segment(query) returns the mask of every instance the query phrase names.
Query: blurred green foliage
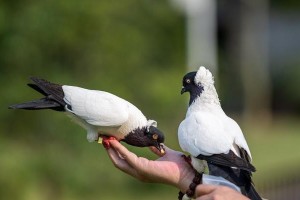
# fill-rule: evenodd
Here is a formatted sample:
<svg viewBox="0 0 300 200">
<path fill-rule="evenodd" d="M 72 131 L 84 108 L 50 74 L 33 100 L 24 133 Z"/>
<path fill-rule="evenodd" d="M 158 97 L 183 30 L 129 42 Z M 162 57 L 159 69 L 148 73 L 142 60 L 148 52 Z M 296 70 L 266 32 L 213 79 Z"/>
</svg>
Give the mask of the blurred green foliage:
<svg viewBox="0 0 300 200">
<path fill-rule="evenodd" d="M 111 92 L 128 100 L 140 107 L 148 116 L 159 120 L 163 118 L 172 121 L 182 114 L 176 112 L 172 113 L 164 111 L 176 109 L 183 102 L 183 98 L 177 98 L 181 87 L 181 78 L 184 71 L 184 26 L 182 17 L 175 13 L 166 1 L 158 1 L 154 3 L 147 1 L 128 0 L 123 2 L 97 1 L 82 2 L 78 1 L 1 1 L 1 41 L 0 48 L 1 84 L 0 88 L 5 98 L 1 100 L 3 105 L 7 105 L 39 96 L 25 86 L 29 76 L 39 76 L 54 82 L 80 86 L 93 89 L 99 89 Z M 23 115 L 17 114 L 4 110 L 5 114 L 0 117 L 9 117 L 8 121 L 21 121 L 11 119 L 24 119 Z M 39 114 L 30 114 L 32 118 L 27 117 L 27 125 L 36 124 L 33 120 L 40 120 Z M 13 127 L 15 132 L 22 132 L 17 128 L 22 123 L 10 125 L 5 122 L 2 127 L 8 126 Z M 162 112 L 155 112 L 156 108 Z"/>
<path fill-rule="evenodd" d="M 187 105 L 186 98 L 179 95 L 182 76 L 185 72 L 184 17 L 173 10 L 168 1 L 136 0 L 111 1 L 105 0 L 100 1 L 92 0 L 86 1 L 30 0 L 1 0 L 0 5 L 0 89 L 1 93 L 0 104 L 0 199 L 13 199 L 17 200 L 80 199 L 175 199 L 178 191 L 172 187 L 155 184 L 143 184 L 114 168 L 102 147 L 94 143 L 90 144 L 86 140 L 85 131 L 61 113 L 50 111 L 33 112 L 8 110 L 7 106 L 41 96 L 26 86 L 29 76 L 38 76 L 54 82 L 108 91 L 128 100 L 139 107 L 149 118 L 157 120 L 160 128 L 166 134 L 166 144 L 172 148 L 179 150 L 177 139 L 177 126 L 184 117 Z M 276 126 L 269 129 L 259 129 L 258 134 L 248 135 L 254 131 L 248 128 L 245 132 L 253 151 L 254 163 L 260 171 L 258 181 L 271 178 L 269 166 L 264 165 L 264 155 L 272 153 L 266 150 L 280 144 L 281 138 L 286 138 L 286 142 L 298 141 L 299 137 L 294 137 L 299 129 L 299 123 L 280 123 L 280 129 Z M 127 147 L 139 155 L 154 159 L 156 158 L 146 149 Z M 269 138 L 274 130 L 284 130 L 286 127 L 292 127 L 287 134 Z M 285 152 L 292 151 L 293 146 L 285 145 Z M 292 162 L 292 158 L 283 156 L 287 162 Z M 296 155 L 295 163 L 299 165 L 299 155 Z M 265 137 L 255 138 L 262 133 Z"/>
<path fill-rule="evenodd" d="M 86 140 L 85 131 L 80 127 L 71 123 L 70 119 L 60 113 L 49 111 L 32 112 L 7 110 L 7 106 L 41 96 L 26 86 L 29 76 L 38 76 L 54 82 L 108 91 L 128 100 L 139 107 L 149 118 L 157 120 L 160 127 L 167 135 L 166 143 L 175 148 L 178 147 L 176 133 L 177 127 L 185 112 L 185 98 L 179 97 L 182 75 L 185 71 L 184 64 L 184 18 L 171 8 L 168 1 L 132 0 L 114 2 L 105 0 L 101 1 L 57 1 L 38 1 L 34 0 L 20 1 L 11 1 L 5 0 L 0 2 L 0 89 L 2 96 L 0 100 L 0 176 L 0 199 L 119 199 L 151 199 L 156 196 L 176 197 L 176 189 L 154 184 L 142 184 L 115 169 L 108 159 L 104 149 L 96 144 L 89 144 Z M 137 153 L 151 157 L 147 149 L 133 149 Z M 170 190 L 175 192 L 170 196 Z M 175 124 L 174 128 L 169 126 Z"/>
</svg>

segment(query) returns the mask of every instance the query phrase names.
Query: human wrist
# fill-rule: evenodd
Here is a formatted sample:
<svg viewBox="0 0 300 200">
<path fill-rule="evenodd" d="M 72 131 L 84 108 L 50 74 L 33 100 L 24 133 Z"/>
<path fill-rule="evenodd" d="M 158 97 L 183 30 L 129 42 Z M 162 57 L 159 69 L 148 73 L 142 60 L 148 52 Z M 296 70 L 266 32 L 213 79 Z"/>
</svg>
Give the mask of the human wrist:
<svg viewBox="0 0 300 200">
<path fill-rule="evenodd" d="M 195 176 L 195 170 L 187 163 L 186 162 L 182 172 L 180 179 L 177 184 L 176 186 L 180 191 L 184 193 L 188 190 L 191 183 L 192 183 Z"/>
</svg>

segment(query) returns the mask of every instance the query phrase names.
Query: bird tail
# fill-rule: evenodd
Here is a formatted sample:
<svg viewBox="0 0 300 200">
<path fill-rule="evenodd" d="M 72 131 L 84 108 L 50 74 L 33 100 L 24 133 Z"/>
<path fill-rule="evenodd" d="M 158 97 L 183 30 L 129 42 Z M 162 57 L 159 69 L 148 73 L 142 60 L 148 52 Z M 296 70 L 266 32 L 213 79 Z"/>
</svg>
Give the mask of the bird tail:
<svg viewBox="0 0 300 200">
<path fill-rule="evenodd" d="M 43 79 L 38 78 L 34 77 L 29 78 L 35 83 L 31 83 L 27 84 L 28 86 L 37 91 L 45 96 L 45 97 L 40 99 L 22 103 L 9 106 L 10 109 L 20 109 L 33 110 L 46 109 L 50 109 L 58 111 L 64 111 L 64 108 L 66 104 L 63 99 L 64 97 L 64 93 L 62 89 L 62 86 L 58 84 L 51 83 Z"/>
<path fill-rule="evenodd" d="M 262 199 L 255 189 L 252 183 L 249 188 L 250 189 L 246 191 L 246 196 L 252 200 L 262 200 Z"/>
</svg>

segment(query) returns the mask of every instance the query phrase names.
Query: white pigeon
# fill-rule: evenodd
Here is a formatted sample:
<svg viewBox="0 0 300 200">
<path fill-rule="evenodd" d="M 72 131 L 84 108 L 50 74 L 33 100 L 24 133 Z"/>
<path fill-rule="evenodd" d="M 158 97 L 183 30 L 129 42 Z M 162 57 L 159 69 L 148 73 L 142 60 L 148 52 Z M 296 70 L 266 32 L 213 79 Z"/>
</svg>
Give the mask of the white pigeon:
<svg viewBox="0 0 300 200">
<path fill-rule="evenodd" d="M 42 79 L 32 77 L 31 80 L 35 83 L 27 85 L 46 96 L 44 98 L 10 106 L 10 108 L 17 109 L 37 110 L 42 109 L 50 109 L 58 111 L 64 111 L 83 127 L 87 130 L 87 138 L 90 142 L 98 140 L 99 136 L 104 138 L 111 136 L 120 141 L 123 141 L 131 145 L 141 147 L 150 146 L 154 146 L 161 151 L 163 151 L 161 143 L 164 142 L 164 135 L 157 127 L 156 121 L 147 119 L 139 109 L 129 102 L 110 93 L 102 91 L 84 89 L 79 87 L 55 84 Z"/>
<path fill-rule="evenodd" d="M 190 97 L 189 106 L 185 118 L 181 123 L 178 129 L 178 136 L 180 147 L 191 155 L 191 163 L 196 170 L 202 174 L 207 166 L 210 175 L 221 176 L 239 186 L 244 194 L 253 199 L 261 199 L 253 187 L 251 179 L 251 172 L 255 171 L 254 166 L 250 163 L 252 159 L 250 151 L 243 134 L 238 124 L 232 119 L 226 115 L 221 107 L 217 92 L 214 86 L 214 80 L 210 71 L 201 66 L 197 72 L 191 72 L 186 74 L 183 79 L 183 84 L 181 94 L 185 92 L 190 92 Z"/>
</svg>

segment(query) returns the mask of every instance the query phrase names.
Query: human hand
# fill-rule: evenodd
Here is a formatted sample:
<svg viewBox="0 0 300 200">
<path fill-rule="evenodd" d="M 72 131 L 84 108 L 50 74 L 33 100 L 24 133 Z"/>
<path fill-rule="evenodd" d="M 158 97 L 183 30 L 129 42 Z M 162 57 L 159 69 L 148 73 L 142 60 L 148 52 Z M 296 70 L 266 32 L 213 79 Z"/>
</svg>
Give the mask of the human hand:
<svg viewBox="0 0 300 200">
<path fill-rule="evenodd" d="M 129 150 L 116 140 L 109 140 L 111 148 L 107 149 L 107 152 L 115 167 L 128 174 L 134 177 L 143 182 L 162 183 L 172 185 L 178 188 L 183 192 L 187 190 L 194 177 L 195 173 L 193 169 L 189 165 L 183 158 L 181 152 L 175 151 L 165 146 L 164 145 L 166 152 L 163 156 L 156 148 L 149 148 L 157 155 L 161 157 L 156 160 L 149 160 L 143 157 L 139 157 L 135 154 L 129 151 Z"/>
<path fill-rule="evenodd" d="M 209 185 L 203 184 L 201 184 L 196 187 L 196 200 L 239 200 L 249 200 L 249 199 L 240 193 L 228 187 L 224 186 Z"/>
</svg>

